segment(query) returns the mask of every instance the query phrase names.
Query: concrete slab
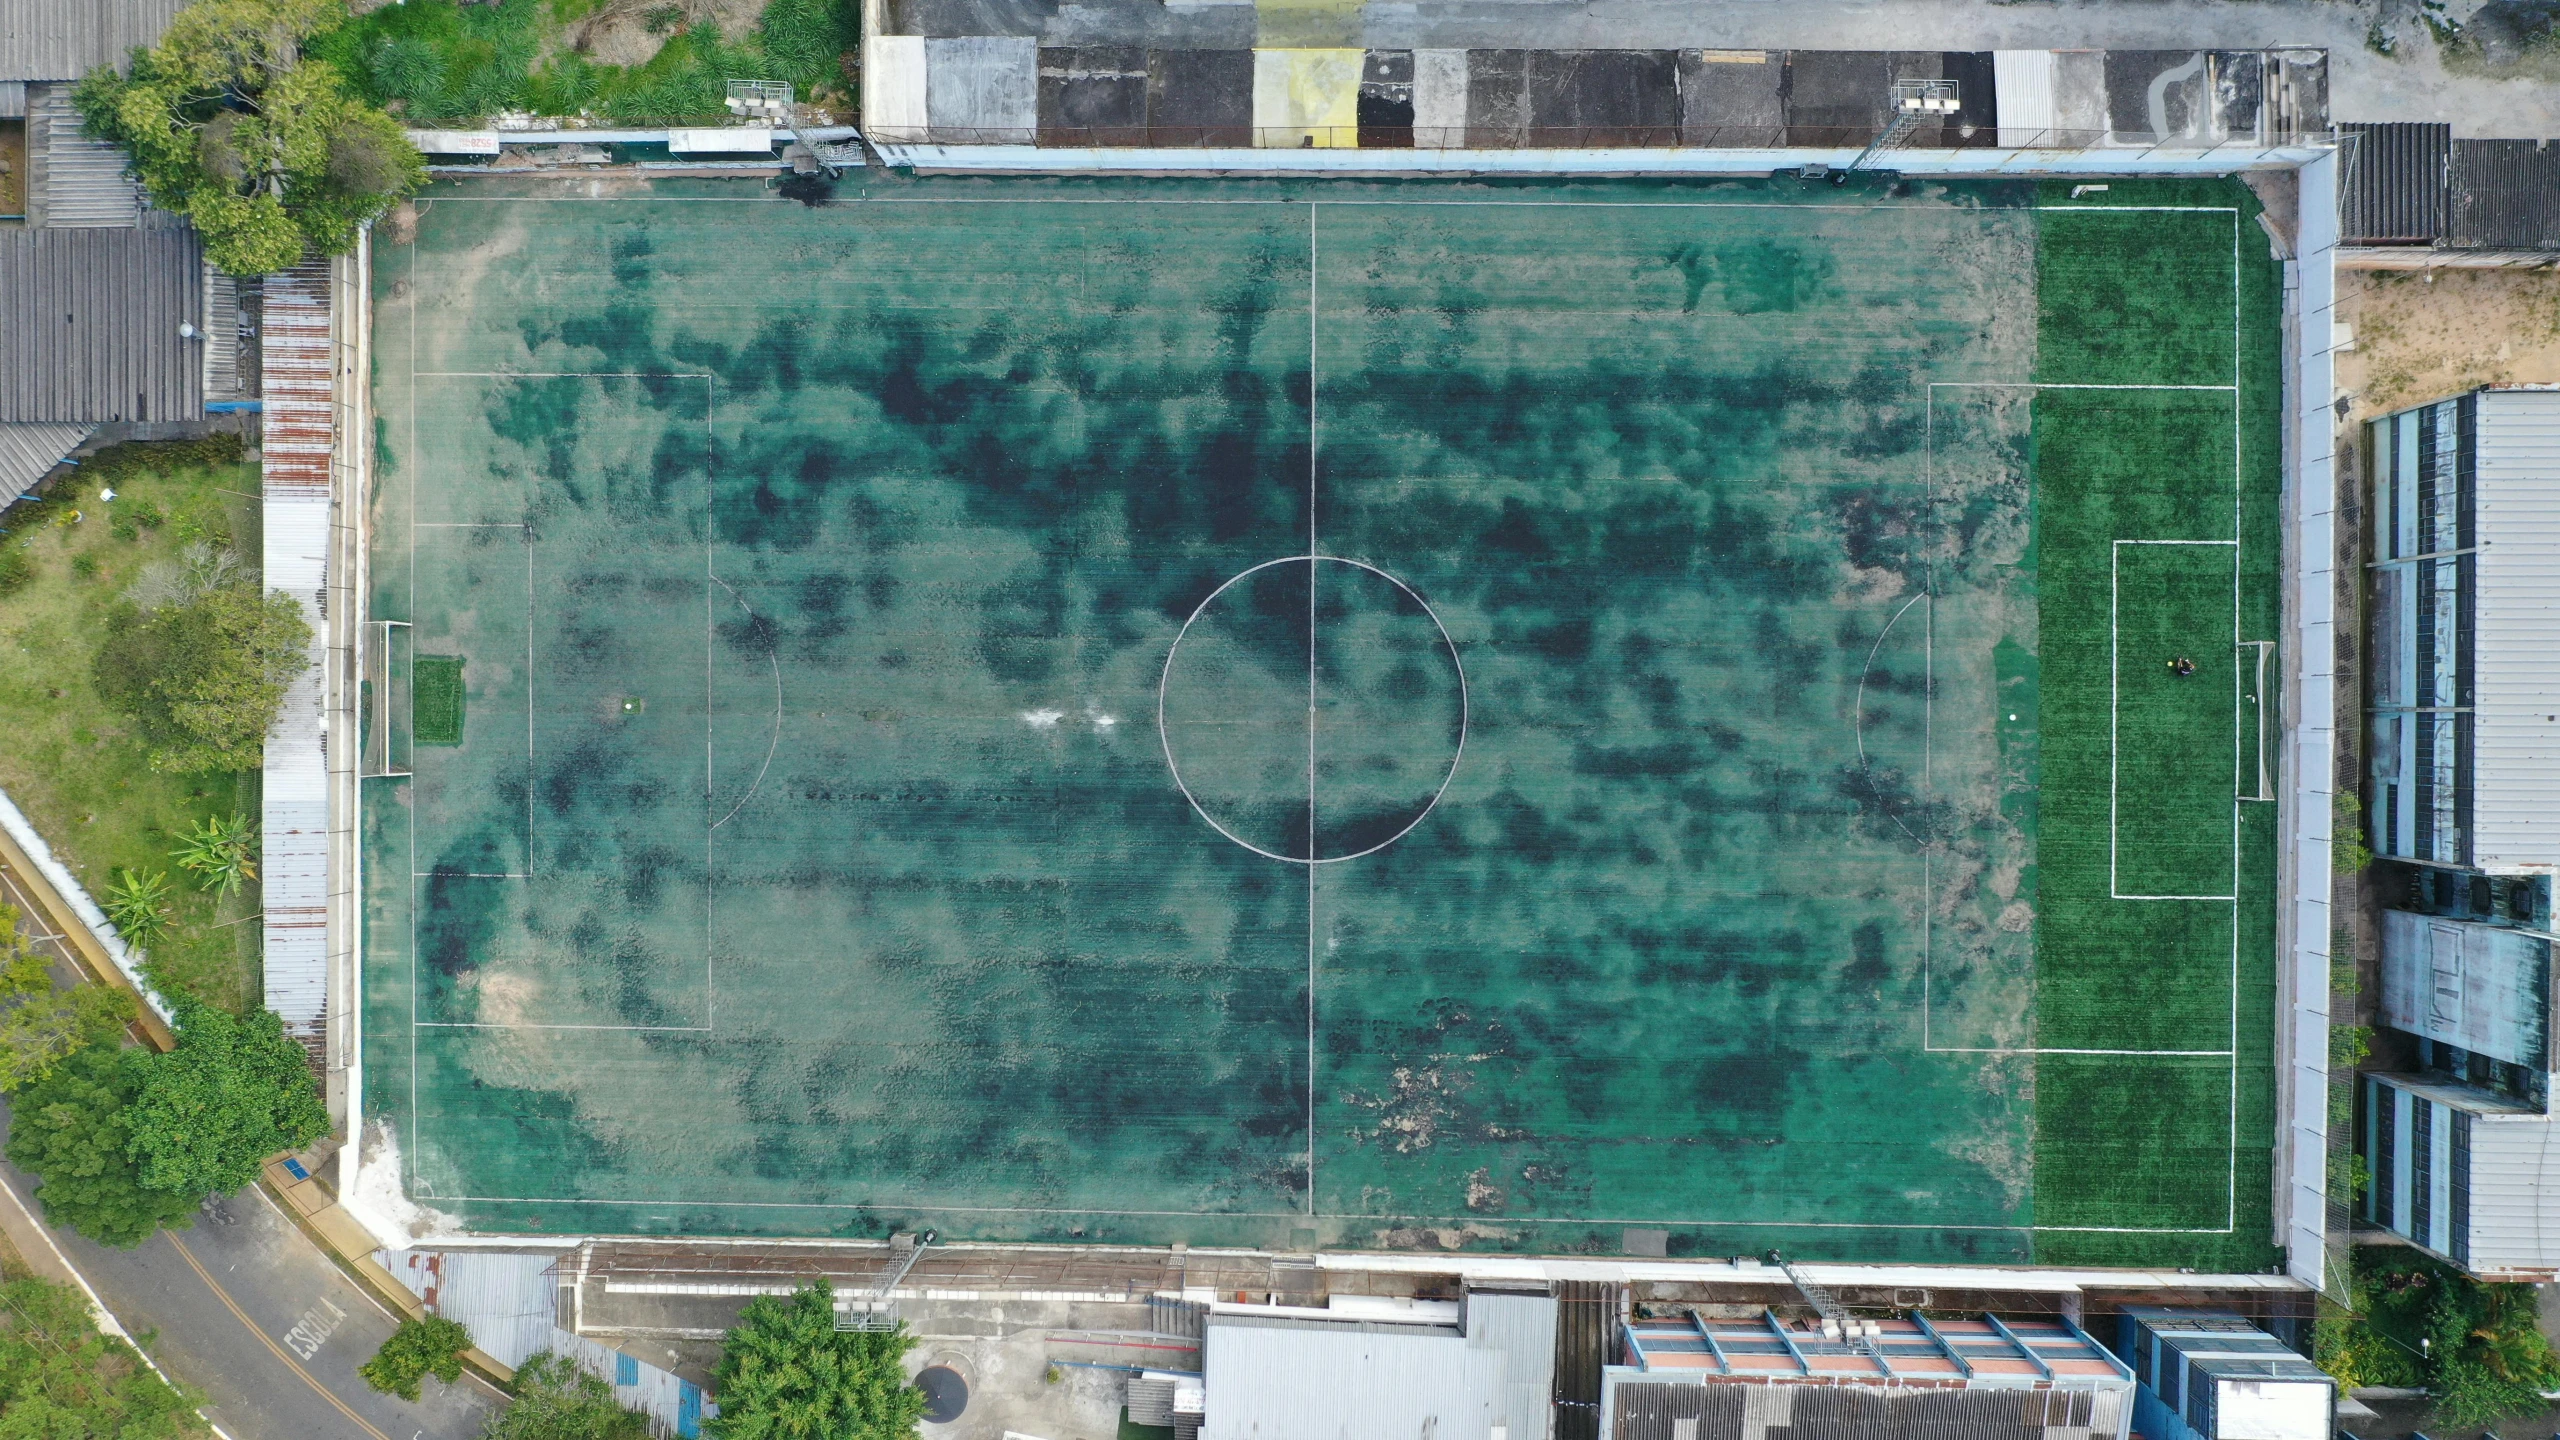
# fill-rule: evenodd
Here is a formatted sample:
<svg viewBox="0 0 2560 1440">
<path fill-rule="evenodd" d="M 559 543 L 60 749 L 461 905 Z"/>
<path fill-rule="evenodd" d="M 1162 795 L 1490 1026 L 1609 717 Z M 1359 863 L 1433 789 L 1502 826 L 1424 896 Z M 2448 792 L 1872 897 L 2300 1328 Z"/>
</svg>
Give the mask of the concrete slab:
<svg viewBox="0 0 2560 1440">
<path fill-rule="evenodd" d="M 1667 50 L 1529 51 L 1526 76 L 1531 144 L 1564 148 L 1611 146 L 1663 146 L 1676 143 L 1681 122 L 1675 53 Z"/>
<path fill-rule="evenodd" d="M 1155 50 L 1147 56 L 1146 113 L 1153 144 L 1251 145 L 1255 58 L 1250 48 L 1223 50 Z"/>
<path fill-rule="evenodd" d="M 1041 37 L 1059 7 L 1051 0 L 886 0 L 887 33 L 937 38 L 988 36 Z"/>
<path fill-rule="evenodd" d="M 1358 99 L 1359 145 L 1364 148 L 1410 148 L 1415 142 L 1414 53 L 1406 50 L 1373 50 L 1366 52 Z"/>
<path fill-rule="evenodd" d="M 1530 117 L 1526 72 L 1530 51 L 1480 49 L 1467 51 L 1466 107 L 1467 123 L 1466 146 L 1473 148 L 1515 148 L 1525 143 Z"/>
<path fill-rule="evenodd" d="M 1413 50 L 1415 145 L 1422 148 L 1458 148 L 1465 143 L 1468 108 L 1467 51 L 1450 49 Z"/>
<path fill-rule="evenodd" d="M 1892 66 L 1890 53 L 1878 51 L 1795 51 L 1787 54 L 1782 94 L 1789 144 L 1803 146 L 1862 145 L 1886 120 Z"/>
<path fill-rule="evenodd" d="M 1780 143 L 1784 120 L 1781 92 L 1785 71 L 1782 53 L 1754 50 L 1687 50 L 1679 52 L 1678 75 L 1680 144 L 1692 146 L 1766 146 Z"/>
<path fill-rule="evenodd" d="M 1038 87 L 1038 121 L 1042 145 L 1131 145 L 1143 143 L 1147 112 L 1148 56 L 1142 48 L 1121 46 L 1045 47 L 1039 52 Z"/>
<path fill-rule="evenodd" d="M 1258 49 L 1255 53 L 1253 116 L 1256 145 L 1263 148 L 1351 148 L 1356 147 L 1359 87 L 1365 53 L 1356 49 Z"/>
<path fill-rule="evenodd" d="M 976 143 L 1029 143 L 1036 139 L 1038 120 L 1038 42 L 1029 36 L 973 36 L 925 40 L 928 120 L 937 137 L 957 136 Z"/>
<path fill-rule="evenodd" d="M 861 104 L 864 127 L 873 138 L 893 140 L 924 137 L 930 126 L 927 91 L 926 42 L 919 36 L 880 35 L 866 38 Z"/>
<path fill-rule="evenodd" d="M 2207 75 L 2208 51 L 2131 51 L 2117 50 L 2104 56 L 2108 127 L 2118 141 L 2139 144 L 2157 137 L 2199 138 L 2209 131 L 2210 93 Z"/>
</svg>

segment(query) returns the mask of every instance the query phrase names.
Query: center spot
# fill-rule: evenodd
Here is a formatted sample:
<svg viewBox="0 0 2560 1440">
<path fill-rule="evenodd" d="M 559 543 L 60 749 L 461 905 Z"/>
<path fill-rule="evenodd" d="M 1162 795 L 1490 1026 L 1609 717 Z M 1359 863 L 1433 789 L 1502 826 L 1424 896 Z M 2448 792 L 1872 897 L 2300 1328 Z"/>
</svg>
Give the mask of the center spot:
<svg viewBox="0 0 2560 1440">
<path fill-rule="evenodd" d="M 1160 731 L 1174 780 L 1201 816 L 1228 839 L 1273 859 L 1313 864 L 1354 858 L 1391 844 L 1422 821 L 1453 777 L 1463 747 L 1467 713 L 1464 676 L 1453 644 L 1421 597 L 1389 574 L 1355 560 L 1299 556 L 1265 562 L 1226 581 L 1192 612 L 1167 659 L 1159 704 Z"/>
</svg>

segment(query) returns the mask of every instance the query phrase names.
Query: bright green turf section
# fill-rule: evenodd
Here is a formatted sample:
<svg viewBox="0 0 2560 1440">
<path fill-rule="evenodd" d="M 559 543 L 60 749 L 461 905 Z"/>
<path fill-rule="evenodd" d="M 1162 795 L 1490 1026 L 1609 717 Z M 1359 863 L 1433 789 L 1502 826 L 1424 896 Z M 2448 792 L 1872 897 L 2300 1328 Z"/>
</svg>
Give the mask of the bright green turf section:
<svg viewBox="0 0 2560 1440">
<path fill-rule="evenodd" d="M 2237 900 L 2112 899 L 2113 895 L 2234 895 L 2233 755 L 2257 736 L 2236 732 L 2235 642 L 2277 635 L 2277 272 L 2256 229 L 2254 201 L 2236 184 L 2115 185 L 2115 204 L 2229 207 L 2201 212 L 2045 210 L 2039 232 L 2039 379 L 2059 384 L 2230 386 L 2231 390 L 2041 390 L 2035 404 L 2043 770 L 2036 1009 L 2044 1047 L 2236 1052 L 2168 1057 L 2044 1055 L 2037 1073 L 2039 1225 L 2199 1230 L 2179 1243 L 2198 1268 L 2261 1269 L 2276 1257 L 2268 1241 L 2275 806 L 2237 805 Z M 2043 1230 L 2036 1258 L 2057 1263 L 2152 1263 L 2163 1237 Z M 2236 540 L 2233 545 L 2117 546 L 2117 540 Z M 2196 675 L 2181 680 L 2166 668 L 2180 654 L 2196 661 Z"/>
<path fill-rule="evenodd" d="M 466 708 L 463 676 L 464 662 L 461 657 L 424 655 L 416 657 L 413 664 L 413 743 L 421 745 L 454 746 L 461 744 Z"/>
<path fill-rule="evenodd" d="M 2232 1229 L 2231 1059 L 2057 1058 L 2035 1047 L 2231 1049 L 2233 906 L 2109 900 L 2109 589 L 2114 539 L 2233 519 L 2230 392 L 2033 392 L 2027 379 L 2119 382 L 2218 323 L 2229 373 L 2231 216 L 2178 224 L 2141 271 L 2188 288 L 2128 299 L 2026 186 L 1889 197 L 1783 185 L 1331 186 L 930 181 L 886 184 L 819 211 L 680 182 L 619 200 L 508 198 L 495 186 L 439 187 L 412 243 L 376 256 L 381 466 L 372 610 L 471 665 L 464 737 L 368 790 L 367 1110 L 397 1127 L 413 1193 L 485 1229 L 833 1233 L 930 1223 L 955 1236 L 1615 1250 L 1622 1224 L 1669 1226 L 1676 1252 L 2240 1264 L 2246 1246 L 2218 1235 L 2060 1236 L 2044 1224 Z M 2146 753 L 2188 754 L 2211 685 L 2230 754 L 2230 547 L 2216 612 L 2174 564 L 2138 575 L 2143 641 L 2212 650 L 2186 687 L 2127 690 Z M 2140 863 L 2186 884 L 2185 822 L 2215 796 L 2149 777 Z M 2265 954 L 2242 1005 L 2240 1152 L 2264 1154 Z M 2043 263 L 2113 318 L 2088 326 L 2037 290 Z M 2241 1237 L 2264 1232 L 2264 1159 L 2238 1179 Z M 2230 884 L 2229 766 L 2216 762 L 2221 866 Z M 2271 548 L 2241 553 L 2241 587 L 2272 587 Z"/>
</svg>

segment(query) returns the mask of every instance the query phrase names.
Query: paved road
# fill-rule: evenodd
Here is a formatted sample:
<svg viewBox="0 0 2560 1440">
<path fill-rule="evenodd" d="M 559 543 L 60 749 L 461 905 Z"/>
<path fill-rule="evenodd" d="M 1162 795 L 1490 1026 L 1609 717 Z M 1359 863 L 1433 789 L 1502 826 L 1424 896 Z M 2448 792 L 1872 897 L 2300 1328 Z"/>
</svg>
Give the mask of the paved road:
<svg viewBox="0 0 2560 1440">
<path fill-rule="evenodd" d="M 205 1397 L 204 1413 L 235 1440 L 473 1440 L 503 1397 L 469 1374 L 455 1387 L 430 1379 L 417 1406 L 373 1392 L 355 1372 L 395 1327 L 397 1321 L 322 1253 L 260 1189 L 253 1187 L 223 1201 L 187 1230 L 159 1233 L 133 1251 L 107 1249 L 60 1228 L 41 1231 L 130 1333 L 152 1339 L 147 1348 L 163 1370 Z M 0 1213 L 18 1208 L 40 1218 L 33 1178 L 0 1161 L 0 1181 L 16 1198 L 0 1194 Z M 37 934 L 37 948 L 54 957 L 58 978 L 78 973 L 60 943 Z M 34 914 L 12 878 L 0 874 L 0 899 Z M 22 1252 L 44 1250 L 39 1219 L 16 1239 Z M 11 1111 L 0 1098 L 0 1145 L 5 1145 Z M 29 1263 L 49 1272 L 48 1257 L 29 1252 Z"/>
<path fill-rule="evenodd" d="M 500 1401 L 494 1389 L 469 1376 L 453 1387 L 429 1378 L 420 1405 L 371 1392 L 355 1370 L 394 1329 L 394 1319 L 320 1252 L 261 1190 L 254 1187 L 220 1203 L 231 1222 L 200 1214 L 192 1229 L 160 1233 L 131 1252 L 106 1249 L 59 1228 L 49 1232 L 55 1244 L 130 1332 L 154 1336 L 148 1349 L 166 1372 L 206 1396 L 205 1413 L 235 1440 L 472 1440 Z M 0 1179 L 32 1208 L 33 1178 L 0 1162 Z M 0 1102 L 0 1135 L 9 1121 L 5 1102 Z"/>
</svg>

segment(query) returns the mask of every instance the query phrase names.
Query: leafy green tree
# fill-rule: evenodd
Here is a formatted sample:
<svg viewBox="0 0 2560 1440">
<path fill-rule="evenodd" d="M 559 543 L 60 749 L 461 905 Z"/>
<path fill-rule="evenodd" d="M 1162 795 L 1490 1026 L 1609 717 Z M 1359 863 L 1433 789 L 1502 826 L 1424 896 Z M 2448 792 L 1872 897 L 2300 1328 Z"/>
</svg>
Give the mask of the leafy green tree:
<svg viewBox="0 0 2560 1440">
<path fill-rule="evenodd" d="M 116 1440 L 168 1440 L 209 1434 L 184 1393 L 174 1389 L 143 1363 L 128 1344 L 100 1332 L 84 1298 L 74 1287 L 26 1277 L 0 1284 L 0 1436 L 12 1440 L 54 1440 L 58 1437 L 112 1437 Z"/>
<path fill-rule="evenodd" d="M 458 1381 L 462 1370 L 461 1355 L 472 1343 L 464 1326 L 441 1317 L 414 1317 L 405 1319 L 371 1359 L 358 1366 L 360 1374 L 372 1389 L 413 1402 L 420 1400 L 423 1378 L 431 1374 L 448 1384 Z"/>
<path fill-rule="evenodd" d="M 306 649 L 312 633 L 298 602 L 289 595 L 264 593 L 252 584 L 233 582 L 215 586 L 184 600 L 148 609 L 122 605 L 108 618 L 109 633 L 92 666 L 102 698 L 137 721 L 153 769 L 181 772 L 240 771 L 259 767 L 266 735 L 281 708 L 288 685 L 309 664 Z"/>
<path fill-rule="evenodd" d="M 137 1245 L 162 1226 L 185 1227 L 197 1198 L 146 1187 L 130 1154 L 126 1109 L 141 1091 L 148 1055 L 101 1044 L 81 1050 L 13 1097 L 14 1116 L 6 1152 L 8 1160 L 40 1177 L 36 1195 L 49 1222 L 68 1225 L 97 1243 L 125 1248 Z"/>
<path fill-rule="evenodd" d="M 905 1377 L 902 1357 L 918 1343 L 901 1324 L 893 1331 L 839 1332 L 835 1327 L 831 1284 L 822 1278 L 786 1297 L 761 1296 L 749 1302 L 728 1334 L 714 1380 L 721 1414 L 703 1424 L 711 1440 L 903 1440 L 915 1434 L 927 1401 Z"/>
<path fill-rule="evenodd" d="M 650 1433 L 648 1417 L 615 1404 L 610 1386 L 566 1358 L 545 1350 L 527 1358 L 515 1371 L 515 1401 L 487 1422 L 481 1440 L 646 1440 Z"/>
<path fill-rule="evenodd" d="M 88 983 L 57 991 L 44 957 L 25 944 L 17 929 L 21 917 L 14 907 L 0 903 L 0 1092 L 17 1090 L 47 1077 L 60 1062 L 82 1047 L 112 1040 L 133 1017 L 132 1001 L 123 991 Z"/>
<path fill-rule="evenodd" d="M 256 879 L 259 848 L 257 825 L 245 815 L 235 815 L 226 820 L 219 817 L 206 817 L 197 829 L 184 833 L 171 857 L 180 868 L 197 875 L 200 888 L 223 895 L 237 894 L 245 881 Z"/>
<path fill-rule="evenodd" d="M 129 946 L 147 949 L 165 933 L 169 920 L 169 887 L 164 872 L 139 873 L 130 869 L 120 869 L 104 893 L 104 909 L 120 936 Z"/>
<path fill-rule="evenodd" d="M 155 205 L 190 216 L 205 237 L 209 259 L 234 274 L 264 275 L 296 264 L 308 250 L 343 254 L 363 223 L 382 214 L 424 182 L 423 163 L 395 120 L 356 95 L 332 65 L 302 57 L 303 42 L 346 17 L 343 0 L 197 0 L 177 16 L 156 46 L 134 52 L 126 73 L 102 66 L 83 79 L 74 96 L 90 134 L 124 146 Z"/>
<path fill-rule="evenodd" d="M 180 1009 L 177 1049 L 150 1059 L 127 1117 L 130 1133 L 128 1152 L 147 1186 L 190 1199 L 234 1191 L 252 1182 L 268 1156 L 300 1148 L 328 1130 L 328 1120 L 302 1047 L 285 1034 L 280 1017 L 262 1008 L 241 1018 L 207 1005 L 188 1003 Z"/>
</svg>

